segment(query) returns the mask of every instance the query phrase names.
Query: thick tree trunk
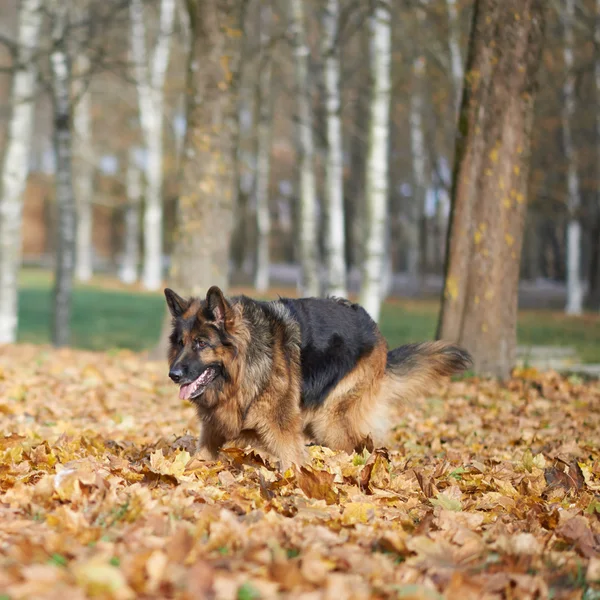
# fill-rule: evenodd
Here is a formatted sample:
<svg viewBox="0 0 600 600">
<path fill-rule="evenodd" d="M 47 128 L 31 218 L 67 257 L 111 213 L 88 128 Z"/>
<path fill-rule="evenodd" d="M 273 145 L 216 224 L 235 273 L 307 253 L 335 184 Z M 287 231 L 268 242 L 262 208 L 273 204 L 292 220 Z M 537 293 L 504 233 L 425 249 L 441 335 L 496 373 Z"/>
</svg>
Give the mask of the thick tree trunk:
<svg viewBox="0 0 600 600">
<path fill-rule="evenodd" d="M 133 147 L 129 151 L 126 180 L 127 200 L 124 222 L 125 227 L 123 251 L 123 255 L 120 273 L 120 278 L 124 283 L 131 284 L 135 283 L 138 278 L 138 268 L 140 253 L 139 243 L 140 229 L 140 213 L 142 198 L 142 173 L 136 161 Z"/>
<path fill-rule="evenodd" d="M 175 0 L 161 0 L 159 31 L 155 48 L 148 66 L 145 38 L 144 10 L 142 0 L 131 0 L 131 50 L 134 63 L 141 125 L 147 154 L 145 164 L 146 192 L 144 218 L 144 244 L 143 283 L 146 289 L 155 290 L 160 287 L 163 277 L 163 201 L 162 196 L 163 174 L 163 136 L 164 82 L 169 61 L 170 39 L 172 33 L 175 9 Z"/>
<path fill-rule="evenodd" d="M 391 17 L 390 2 L 382 1 L 377 4 L 370 17 L 371 47 L 370 57 L 373 80 L 369 134 L 369 144 L 366 168 L 366 198 L 365 243 L 362 266 L 362 280 L 360 302 L 374 320 L 378 321 L 383 297 L 382 280 L 385 251 L 385 237 L 388 215 L 388 150 L 391 77 Z"/>
<path fill-rule="evenodd" d="M 11 343 L 16 341 L 18 318 L 18 276 L 21 260 L 21 238 L 23 199 L 27 176 L 32 135 L 37 72 L 37 67 L 32 58 L 36 52 L 42 18 L 41 0 L 22 0 L 19 13 L 18 50 L 16 57 L 10 98 L 11 106 L 11 115 L 7 123 L 1 164 L 0 181 L 0 343 Z"/>
<path fill-rule="evenodd" d="M 569 219 L 567 226 L 567 301 L 565 309 L 567 314 L 578 315 L 582 313 L 583 303 L 583 291 L 581 279 L 581 226 L 578 213 L 581 205 L 581 201 L 576 149 L 573 138 L 572 125 L 576 111 L 575 92 L 574 51 L 574 36 L 573 29 L 575 14 L 575 0 L 566 0 L 563 14 L 564 34 L 564 60 L 565 66 L 564 101 L 562 117 L 562 121 L 565 157 L 567 162 L 568 211 Z"/>
<path fill-rule="evenodd" d="M 345 228 L 344 211 L 342 126 L 341 119 L 340 60 L 339 25 L 340 9 L 338 0 L 327 0 L 323 14 L 323 52 L 325 63 L 325 83 L 326 105 L 327 141 L 325 211 L 327 230 L 325 244 L 327 271 L 326 291 L 328 295 L 346 297 Z"/>
<path fill-rule="evenodd" d="M 51 64 L 54 130 L 54 148 L 56 160 L 55 191 L 58 214 L 58 236 L 56 251 L 52 333 L 52 341 L 55 346 L 59 347 L 68 345 L 70 336 L 70 325 L 72 292 L 75 263 L 77 219 L 72 174 L 72 133 L 71 126 L 72 109 L 70 91 L 72 77 L 70 60 L 67 51 L 68 7 L 59 0 L 55 0 L 54 11 L 53 49 L 50 59 Z"/>
<path fill-rule="evenodd" d="M 477 373 L 508 377 L 516 359 L 516 333 L 519 268 L 524 224 L 534 98 L 543 42 L 545 0 L 478 0 L 475 4 L 456 152 L 445 279 L 438 337 L 458 342 L 467 348 L 474 358 L 474 368 Z"/>
<path fill-rule="evenodd" d="M 187 0 L 192 36 L 188 70 L 187 97 L 187 129 L 183 156 L 180 195 L 177 206 L 175 244 L 168 284 L 183 296 L 204 296 L 210 286 L 215 285 L 226 291 L 229 283 L 229 262 L 233 221 L 233 208 L 235 180 L 230 167 L 234 160 L 235 114 L 237 103 L 238 69 L 241 51 L 241 28 L 245 3 L 238 0 Z M 170 326 L 167 310 L 160 342 L 152 355 L 164 358 Z"/>
<path fill-rule="evenodd" d="M 89 281 L 93 273 L 93 252 L 92 229 L 94 158 L 92 143 L 91 112 L 91 100 L 89 86 L 89 82 L 84 79 L 90 68 L 90 60 L 84 52 L 77 57 L 76 66 L 76 78 L 74 88 L 77 103 L 74 112 L 74 120 L 75 176 L 74 181 L 75 185 L 77 209 L 77 233 L 75 274 L 78 281 Z"/>
<path fill-rule="evenodd" d="M 299 249 L 302 272 L 300 289 L 304 296 L 319 296 L 319 283 L 317 205 L 314 163 L 313 123 L 310 94 L 309 61 L 310 53 L 306 38 L 304 7 L 304 0 L 289 0 L 291 24 L 293 39 L 295 66 L 297 105 L 299 169 L 300 177 L 299 243 Z"/>
<path fill-rule="evenodd" d="M 254 284 L 256 289 L 261 292 L 267 290 L 269 286 L 270 252 L 269 253 L 271 225 L 270 221 L 269 198 L 270 168 L 271 164 L 272 100 L 272 87 L 271 82 L 272 76 L 271 37 L 270 33 L 272 17 L 272 10 L 270 4 L 265 4 L 260 8 L 261 46 L 261 60 L 258 83 L 258 95 L 257 151 L 256 168 L 256 221 L 257 227 L 256 258 Z"/>
</svg>

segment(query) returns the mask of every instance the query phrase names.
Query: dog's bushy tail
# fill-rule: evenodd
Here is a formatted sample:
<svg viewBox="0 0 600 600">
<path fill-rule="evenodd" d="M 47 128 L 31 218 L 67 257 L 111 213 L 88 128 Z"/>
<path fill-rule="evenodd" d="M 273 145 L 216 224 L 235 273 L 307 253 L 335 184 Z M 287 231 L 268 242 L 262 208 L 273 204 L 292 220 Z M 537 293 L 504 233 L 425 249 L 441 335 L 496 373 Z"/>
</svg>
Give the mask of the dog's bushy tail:
<svg viewBox="0 0 600 600">
<path fill-rule="evenodd" d="M 404 400 L 426 393 L 439 381 L 441 377 L 456 374 L 467 370 L 472 364 L 471 355 L 465 350 L 453 344 L 442 341 L 435 341 L 403 345 L 388 352 L 387 359 L 385 383 L 385 393 Z"/>
</svg>

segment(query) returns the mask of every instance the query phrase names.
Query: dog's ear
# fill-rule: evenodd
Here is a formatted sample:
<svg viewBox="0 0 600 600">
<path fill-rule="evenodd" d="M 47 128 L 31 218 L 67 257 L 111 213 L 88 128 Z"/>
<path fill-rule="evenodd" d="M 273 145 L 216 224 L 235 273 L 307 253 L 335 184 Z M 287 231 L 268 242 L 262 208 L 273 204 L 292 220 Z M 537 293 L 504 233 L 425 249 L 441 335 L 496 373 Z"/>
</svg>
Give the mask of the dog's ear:
<svg viewBox="0 0 600 600">
<path fill-rule="evenodd" d="M 169 310 L 172 316 L 176 318 L 181 316 L 189 306 L 189 302 L 181 297 L 172 290 L 167 287 L 164 292 Z"/>
<path fill-rule="evenodd" d="M 208 291 L 206 296 L 207 308 L 211 315 L 216 324 L 221 324 L 225 321 L 226 314 L 230 306 L 219 286 L 212 286 Z"/>
</svg>

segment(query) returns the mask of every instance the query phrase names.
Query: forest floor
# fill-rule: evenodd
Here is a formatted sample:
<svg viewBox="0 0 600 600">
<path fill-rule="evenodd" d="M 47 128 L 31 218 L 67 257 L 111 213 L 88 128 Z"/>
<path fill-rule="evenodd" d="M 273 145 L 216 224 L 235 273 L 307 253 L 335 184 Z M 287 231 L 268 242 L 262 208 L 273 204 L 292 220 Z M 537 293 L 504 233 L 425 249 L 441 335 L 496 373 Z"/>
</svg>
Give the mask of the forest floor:
<svg viewBox="0 0 600 600">
<path fill-rule="evenodd" d="M 166 308 L 163 294 L 143 292 L 138 286 L 125 286 L 112 277 L 98 276 L 89 284 L 77 284 L 73 295 L 72 346 L 92 350 L 112 351 L 116 349 L 146 350 L 156 345 Z M 523 349 L 527 360 L 527 348 L 541 346 L 562 349 L 572 348 L 576 355 L 571 362 L 600 363 L 600 315 L 588 313 L 580 317 L 567 316 L 561 311 L 545 309 L 519 311 L 518 342 Z M 383 305 L 381 328 L 391 347 L 431 339 L 435 334 L 439 312 L 439 300 L 431 298 L 408 298 L 392 297 Z M 50 336 L 52 273 L 38 269 L 24 269 L 21 275 L 19 305 L 19 342 L 47 343 Z M 276 298 L 278 294 L 295 296 L 295 289 L 290 287 L 273 288 L 265 297 Z M 254 292 L 247 288 L 236 288 L 231 291 L 255 296 Z"/>
<path fill-rule="evenodd" d="M 398 407 L 387 447 L 350 455 L 310 446 L 310 464 L 282 473 L 250 450 L 230 449 L 216 462 L 202 462 L 193 456 L 199 427 L 192 406 L 178 398 L 175 386 L 169 384 L 163 363 L 149 363 L 129 351 L 102 353 L 24 345 L 0 347 L 0 599 L 168 598 L 240 600 L 282 598 L 304 600 L 421 599 L 476 600 L 509 598 L 600 599 L 600 384 L 528 369 L 520 371 L 505 385 L 473 378 L 445 382 L 408 406 Z"/>
</svg>

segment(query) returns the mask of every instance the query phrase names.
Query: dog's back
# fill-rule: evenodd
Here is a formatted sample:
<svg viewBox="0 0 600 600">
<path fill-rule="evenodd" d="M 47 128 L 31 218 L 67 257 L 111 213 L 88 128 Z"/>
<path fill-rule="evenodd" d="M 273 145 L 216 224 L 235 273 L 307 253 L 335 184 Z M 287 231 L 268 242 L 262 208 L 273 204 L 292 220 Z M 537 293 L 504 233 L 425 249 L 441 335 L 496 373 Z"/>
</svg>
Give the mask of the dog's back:
<svg viewBox="0 0 600 600">
<path fill-rule="evenodd" d="M 337 384 L 356 367 L 361 358 L 370 355 L 378 344 L 384 343 L 376 324 L 362 307 L 342 299 L 307 298 L 299 299 L 285 299 L 280 300 L 300 327 L 301 342 L 302 404 L 304 408 L 314 408 L 321 404 Z"/>
</svg>

